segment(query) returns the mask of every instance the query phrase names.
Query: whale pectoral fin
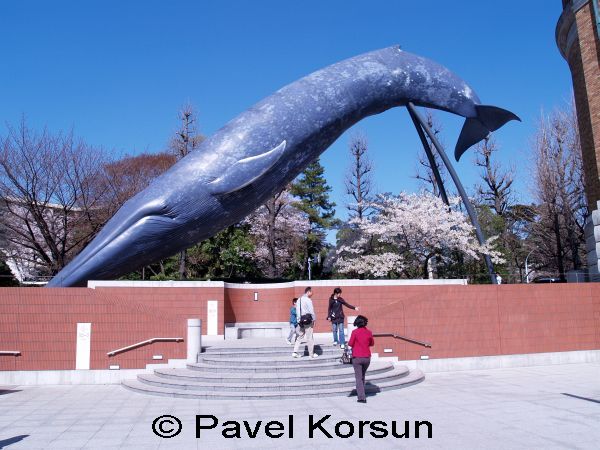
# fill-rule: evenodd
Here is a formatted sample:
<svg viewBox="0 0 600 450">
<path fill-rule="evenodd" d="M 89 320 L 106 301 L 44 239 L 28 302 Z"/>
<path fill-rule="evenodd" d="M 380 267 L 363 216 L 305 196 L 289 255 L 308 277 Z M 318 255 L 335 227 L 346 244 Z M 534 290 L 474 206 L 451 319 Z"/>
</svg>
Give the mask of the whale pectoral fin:
<svg viewBox="0 0 600 450">
<path fill-rule="evenodd" d="M 455 157 L 457 162 L 464 153 L 466 150 L 487 137 L 489 133 L 498 129 L 511 120 L 516 120 L 520 121 L 521 119 L 513 113 L 507 110 L 493 106 L 483 105 L 476 105 L 477 117 L 473 118 L 467 118 L 464 124 L 455 148 Z"/>
<path fill-rule="evenodd" d="M 245 158 L 236 162 L 217 178 L 207 184 L 209 192 L 214 195 L 223 195 L 231 193 L 241 189 L 247 186 L 264 174 L 275 165 L 282 155 L 286 147 L 286 140 L 283 140 L 279 145 L 271 150 L 256 156 Z"/>
</svg>

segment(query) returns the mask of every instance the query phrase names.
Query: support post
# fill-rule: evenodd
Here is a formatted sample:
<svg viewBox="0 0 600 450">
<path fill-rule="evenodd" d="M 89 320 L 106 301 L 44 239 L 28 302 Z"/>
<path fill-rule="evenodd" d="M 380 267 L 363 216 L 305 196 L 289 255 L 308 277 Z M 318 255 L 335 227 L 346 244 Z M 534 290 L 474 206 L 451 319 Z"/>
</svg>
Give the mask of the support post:
<svg viewBox="0 0 600 450">
<path fill-rule="evenodd" d="M 435 135 L 416 109 L 412 102 L 408 102 L 406 107 L 422 128 L 426 132 L 434 146 L 438 152 L 448 171 L 453 181 L 464 204 L 471 221 L 475 229 L 477 238 L 480 244 L 484 244 L 485 240 L 482 232 L 475 212 L 460 180 L 445 152 Z M 490 278 L 492 284 L 498 284 L 491 259 L 486 253 L 484 257 Z"/>
<path fill-rule="evenodd" d="M 417 118 L 411 109 L 408 109 L 410 115 L 418 134 L 430 164 L 437 185 L 440 190 L 440 194 L 445 204 L 449 205 L 448 197 L 439 171 L 437 165 L 436 161 L 429 143 L 426 138 L 422 128 L 419 123 Z"/>
<path fill-rule="evenodd" d="M 195 319 L 187 319 L 187 363 L 197 363 L 199 354 L 202 350 L 201 337 L 202 323 L 201 319 L 193 318 Z"/>
</svg>

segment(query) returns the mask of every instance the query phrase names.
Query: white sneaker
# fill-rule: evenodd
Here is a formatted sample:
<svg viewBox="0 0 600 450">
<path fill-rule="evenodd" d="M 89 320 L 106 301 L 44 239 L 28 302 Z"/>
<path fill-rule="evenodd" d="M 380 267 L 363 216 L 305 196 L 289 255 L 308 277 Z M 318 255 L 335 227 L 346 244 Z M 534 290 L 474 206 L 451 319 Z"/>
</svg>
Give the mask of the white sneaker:
<svg viewBox="0 0 600 450">
<path fill-rule="evenodd" d="M 336 342 L 335 341 L 332 345 L 335 347 L 337 347 L 339 344 Z"/>
<path fill-rule="evenodd" d="M 340 347 L 341 349 L 345 349 L 345 345 L 343 343 Z"/>
<path fill-rule="evenodd" d="M 300 355 L 298 353 L 294 352 L 292 354 L 293 359 L 294 358 L 300 358 Z"/>
<path fill-rule="evenodd" d="M 290 345 L 293 343 L 288 339 L 286 339 L 287 344 Z"/>
<path fill-rule="evenodd" d="M 318 358 L 319 355 L 315 353 L 313 353 L 312 356 L 312 358 Z"/>
</svg>

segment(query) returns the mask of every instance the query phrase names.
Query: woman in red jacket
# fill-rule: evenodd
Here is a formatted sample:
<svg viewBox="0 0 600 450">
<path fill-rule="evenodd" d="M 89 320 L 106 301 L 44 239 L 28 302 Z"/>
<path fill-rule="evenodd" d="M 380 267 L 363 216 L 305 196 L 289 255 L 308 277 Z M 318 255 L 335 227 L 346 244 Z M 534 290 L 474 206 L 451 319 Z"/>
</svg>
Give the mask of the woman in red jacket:
<svg viewBox="0 0 600 450">
<path fill-rule="evenodd" d="M 358 398 L 357 402 L 366 403 L 365 386 L 365 376 L 371 360 L 371 353 L 370 349 L 374 344 L 374 340 L 372 332 L 366 326 L 369 320 L 365 317 L 359 314 L 354 321 L 354 326 L 357 327 L 352 333 L 349 341 L 349 345 L 352 349 L 352 363 L 355 371 L 356 389 Z"/>
</svg>

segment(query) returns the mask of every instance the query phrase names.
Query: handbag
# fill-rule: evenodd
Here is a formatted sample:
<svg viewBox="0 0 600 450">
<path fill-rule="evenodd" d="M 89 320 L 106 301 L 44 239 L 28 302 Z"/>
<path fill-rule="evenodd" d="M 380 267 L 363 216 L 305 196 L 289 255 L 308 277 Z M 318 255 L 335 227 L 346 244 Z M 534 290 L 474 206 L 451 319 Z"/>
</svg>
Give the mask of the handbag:
<svg viewBox="0 0 600 450">
<path fill-rule="evenodd" d="M 301 306 L 302 302 L 300 298 L 299 303 L 300 315 L 300 319 L 298 320 L 298 324 L 302 327 L 310 326 L 313 322 L 313 319 L 311 314 L 306 314 L 302 315 Z"/>
<path fill-rule="evenodd" d="M 343 364 L 352 364 L 352 351 L 350 348 L 346 347 L 340 359 L 340 362 Z"/>
</svg>

